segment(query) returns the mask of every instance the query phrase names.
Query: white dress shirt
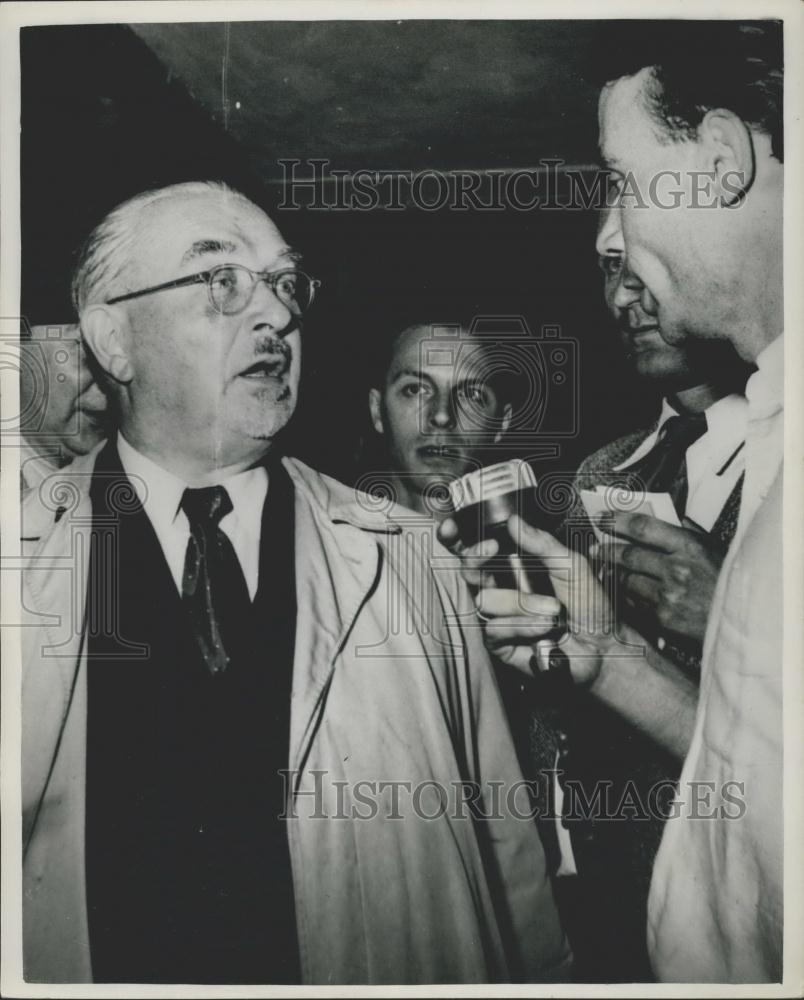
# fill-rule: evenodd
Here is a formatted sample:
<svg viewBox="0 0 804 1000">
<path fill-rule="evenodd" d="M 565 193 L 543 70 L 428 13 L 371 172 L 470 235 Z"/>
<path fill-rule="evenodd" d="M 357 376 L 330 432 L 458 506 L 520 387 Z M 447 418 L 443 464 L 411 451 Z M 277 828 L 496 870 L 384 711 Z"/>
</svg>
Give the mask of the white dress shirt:
<svg viewBox="0 0 804 1000">
<path fill-rule="evenodd" d="M 745 468 L 745 450 L 742 446 L 745 440 L 748 418 L 748 406 L 745 396 L 732 394 L 713 403 L 705 412 L 707 431 L 688 448 L 686 455 L 688 491 L 685 514 L 706 532 L 711 530 Z M 662 427 L 671 417 L 679 415 L 668 400 L 664 399 L 656 430 L 643 440 L 631 456 L 615 468 L 615 472 L 625 470 L 645 456 L 655 445 Z"/>
<path fill-rule="evenodd" d="M 653 872 L 648 911 L 648 939 L 653 967 L 659 981 L 768 982 L 781 978 L 783 901 L 782 718 L 782 578 L 783 368 L 783 345 L 781 336 L 758 356 L 758 369 L 746 386 L 749 420 L 745 451 L 746 472 L 737 531 L 720 574 L 704 643 L 700 697 L 692 743 L 682 771 L 677 799 L 679 815 L 668 820 Z M 724 785 L 733 781 L 744 808 L 728 807 L 727 817 L 703 819 L 696 812 L 691 782 L 711 782 L 711 807 L 722 807 Z"/>
<path fill-rule="evenodd" d="M 705 433 L 688 448 L 686 455 L 688 490 L 685 515 L 706 531 L 710 532 L 745 468 L 745 442 L 748 419 L 748 404 L 744 395 L 732 394 L 713 403 L 705 412 L 707 427 Z M 560 853 L 560 863 L 556 875 L 574 875 L 577 871 L 570 835 L 560 819 L 563 806 L 563 790 L 555 777 L 554 788 L 556 807 L 556 829 Z M 679 413 L 665 397 L 656 428 L 625 461 L 616 466 L 614 471 L 625 470 L 648 454 L 655 445 L 664 423 Z M 659 635 L 657 645 L 661 651 L 665 648 L 665 638 Z M 555 766 L 559 766 L 557 754 Z"/>
<path fill-rule="evenodd" d="M 21 492 L 24 494 L 33 489 L 38 489 L 46 478 L 59 470 L 59 446 L 54 446 L 51 454 L 43 454 L 23 438 L 20 453 Z"/>
<path fill-rule="evenodd" d="M 136 450 L 118 433 L 117 444 L 120 460 L 155 531 L 177 588 L 181 594 L 186 551 L 190 533 L 189 522 L 180 505 L 184 491 L 189 485 Z M 259 548 L 263 510 L 268 488 L 268 472 L 262 465 L 233 475 L 216 484 L 226 488 L 234 509 L 220 520 L 220 527 L 230 539 L 244 574 L 250 597 L 253 601 L 257 589 L 259 570 Z"/>
</svg>

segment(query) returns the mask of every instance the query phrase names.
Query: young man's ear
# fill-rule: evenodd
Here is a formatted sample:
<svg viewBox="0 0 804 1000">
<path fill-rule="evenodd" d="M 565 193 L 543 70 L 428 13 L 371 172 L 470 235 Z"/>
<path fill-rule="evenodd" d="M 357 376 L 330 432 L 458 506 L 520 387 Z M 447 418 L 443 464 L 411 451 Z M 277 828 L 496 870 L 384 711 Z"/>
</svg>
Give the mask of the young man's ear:
<svg viewBox="0 0 804 1000">
<path fill-rule="evenodd" d="M 121 312 L 115 308 L 104 305 L 96 305 L 88 308 L 81 317 L 81 332 L 89 348 L 100 366 L 115 381 L 122 384 L 128 384 L 133 379 L 133 370 L 125 347 L 122 330 L 125 320 Z"/>
<path fill-rule="evenodd" d="M 369 392 L 369 407 L 372 424 L 376 432 L 381 435 L 385 433 L 382 418 L 381 395 L 378 389 L 372 387 Z"/>
<path fill-rule="evenodd" d="M 504 407 L 499 429 L 494 436 L 494 444 L 498 444 L 508 430 L 510 426 L 513 412 L 511 403 L 507 403 Z"/>
<path fill-rule="evenodd" d="M 716 195 L 723 206 L 731 206 L 740 202 L 753 183 L 756 169 L 753 139 L 749 128 L 741 118 L 730 110 L 716 108 L 706 113 L 699 127 L 698 133 L 706 162 L 706 168 L 714 179 Z"/>
</svg>

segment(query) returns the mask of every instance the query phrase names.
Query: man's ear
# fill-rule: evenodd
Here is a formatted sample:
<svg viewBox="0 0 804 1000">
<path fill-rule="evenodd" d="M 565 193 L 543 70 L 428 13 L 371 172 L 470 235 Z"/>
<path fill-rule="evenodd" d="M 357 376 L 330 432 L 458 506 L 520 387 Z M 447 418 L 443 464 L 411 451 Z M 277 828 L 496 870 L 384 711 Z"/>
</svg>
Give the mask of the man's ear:
<svg viewBox="0 0 804 1000">
<path fill-rule="evenodd" d="M 502 417 L 500 423 L 500 429 L 494 434 L 494 444 L 497 444 L 503 437 L 509 428 L 511 421 L 513 412 L 511 403 L 506 403 L 504 407 Z"/>
<path fill-rule="evenodd" d="M 381 396 L 379 390 L 375 388 L 371 388 L 369 392 L 369 406 L 372 424 L 376 432 L 381 435 L 385 433 L 382 419 Z"/>
<path fill-rule="evenodd" d="M 133 379 L 133 371 L 130 360 L 126 351 L 122 329 L 125 323 L 125 319 L 120 311 L 105 305 L 95 305 L 88 308 L 81 317 L 81 332 L 88 346 L 99 364 L 108 375 L 118 383 L 127 384 Z"/>
<path fill-rule="evenodd" d="M 707 166 L 715 181 L 717 194 L 722 205 L 729 206 L 738 204 L 749 190 L 754 180 L 756 167 L 753 142 L 750 129 L 738 115 L 726 109 L 715 109 L 706 113 L 699 127 L 698 134 L 707 158 Z"/>
</svg>

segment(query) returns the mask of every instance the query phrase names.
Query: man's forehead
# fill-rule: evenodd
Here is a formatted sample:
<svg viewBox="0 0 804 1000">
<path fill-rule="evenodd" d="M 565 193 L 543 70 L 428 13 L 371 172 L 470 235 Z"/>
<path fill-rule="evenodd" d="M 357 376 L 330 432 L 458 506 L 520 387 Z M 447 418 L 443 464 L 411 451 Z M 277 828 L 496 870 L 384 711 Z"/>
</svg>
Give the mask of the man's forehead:
<svg viewBox="0 0 804 1000">
<path fill-rule="evenodd" d="M 476 340 L 467 336 L 465 331 L 456 331 L 454 336 L 445 335 L 444 328 L 436 326 L 412 327 L 403 333 L 396 344 L 392 361 L 392 369 L 418 370 L 428 374 L 455 374 L 464 368 L 470 356 L 474 356 L 484 348 Z"/>
<path fill-rule="evenodd" d="M 622 155 L 627 152 L 627 148 L 623 148 L 635 131 L 645 128 L 649 123 L 644 98 L 646 88 L 650 85 L 652 71 L 650 67 L 645 67 L 634 75 L 621 78 L 610 82 L 602 89 L 599 101 L 599 121 L 601 154 L 605 161 L 614 166 Z"/>
<path fill-rule="evenodd" d="M 173 263 L 178 264 L 193 256 L 242 250 L 272 257 L 280 254 L 288 248 L 276 226 L 262 210 L 242 197 L 226 193 L 211 192 L 207 195 L 178 196 L 150 206 L 150 218 L 145 219 L 145 242 L 158 241 Z M 261 265 L 271 262 L 260 260 Z"/>
</svg>

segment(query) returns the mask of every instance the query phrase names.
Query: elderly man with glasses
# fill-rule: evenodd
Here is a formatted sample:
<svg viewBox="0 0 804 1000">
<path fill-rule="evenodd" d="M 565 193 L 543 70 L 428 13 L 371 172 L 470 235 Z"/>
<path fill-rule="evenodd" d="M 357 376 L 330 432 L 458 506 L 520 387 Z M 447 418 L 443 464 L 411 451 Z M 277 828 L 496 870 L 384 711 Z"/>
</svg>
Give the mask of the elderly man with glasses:
<svg viewBox="0 0 804 1000">
<path fill-rule="evenodd" d="M 555 980 L 566 976 L 567 953 L 535 828 L 512 795 L 521 779 L 480 632 L 464 625 L 471 607 L 451 556 L 420 539 L 396 509 L 377 513 L 375 502 L 278 453 L 274 441 L 296 408 L 303 316 L 317 288 L 269 218 L 245 197 L 218 184 L 194 182 L 140 195 L 111 212 L 92 234 L 77 265 L 73 290 L 84 333 L 121 414 L 118 434 L 26 506 L 24 521 L 39 528 L 24 582 L 23 606 L 35 617 L 23 634 L 24 959 L 26 979 L 40 982 L 345 983 Z"/>
</svg>

